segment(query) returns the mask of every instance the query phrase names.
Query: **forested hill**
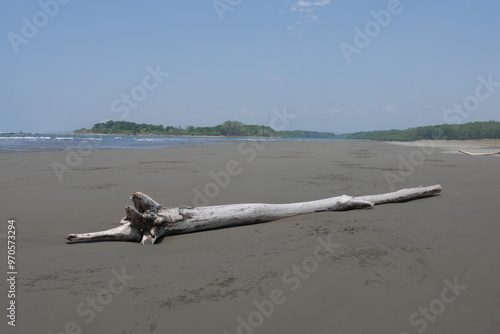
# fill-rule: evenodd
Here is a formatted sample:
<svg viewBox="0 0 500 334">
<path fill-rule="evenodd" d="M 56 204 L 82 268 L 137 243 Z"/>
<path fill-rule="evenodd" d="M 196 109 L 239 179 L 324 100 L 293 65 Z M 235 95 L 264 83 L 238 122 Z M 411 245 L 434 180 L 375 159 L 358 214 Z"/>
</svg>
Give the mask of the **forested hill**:
<svg viewBox="0 0 500 334">
<path fill-rule="evenodd" d="M 200 127 L 188 126 L 184 128 L 180 127 L 145 124 L 140 124 L 132 122 L 120 121 L 109 121 L 105 123 L 97 123 L 90 129 L 82 128 L 73 132 L 78 133 L 103 134 L 145 135 L 185 135 L 208 136 L 245 136 L 268 137 L 279 137 L 280 135 L 275 130 L 270 127 L 257 125 L 246 125 L 240 122 L 232 121 L 227 121 L 220 125 L 209 127 Z"/>
<path fill-rule="evenodd" d="M 103 134 L 147 135 L 180 135 L 209 136 L 266 137 L 301 138 L 336 138 L 334 133 L 298 130 L 290 131 L 276 131 L 270 127 L 258 125 L 248 125 L 235 121 L 227 121 L 220 125 L 209 127 L 200 127 L 188 126 L 184 128 L 180 127 L 145 124 L 140 124 L 132 122 L 120 121 L 109 121 L 105 123 L 97 123 L 90 129 L 82 128 L 73 132 L 76 133 Z"/>
<path fill-rule="evenodd" d="M 336 138 L 353 139 L 382 140 L 385 141 L 403 141 L 426 140 L 467 140 L 490 139 L 500 139 L 500 122 L 494 121 L 488 121 L 484 122 L 474 122 L 462 124 L 447 124 L 431 126 L 426 126 L 411 128 L 404 130 L 386 130 L 380 131 L 358 132 L 350 134 L 337 135 Z"/>
</svg>

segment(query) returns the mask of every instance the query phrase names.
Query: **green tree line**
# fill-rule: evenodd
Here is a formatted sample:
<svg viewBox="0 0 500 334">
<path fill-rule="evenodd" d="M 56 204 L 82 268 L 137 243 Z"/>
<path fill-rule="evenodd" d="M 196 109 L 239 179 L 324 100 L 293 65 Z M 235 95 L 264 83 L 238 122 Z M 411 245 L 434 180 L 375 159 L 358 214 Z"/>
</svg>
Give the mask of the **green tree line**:
<svg viewBox="0 0 500 334">
<path fill-rule="evenodd" d="M 227 121 L 220 125 L 209 127 L 202 127 L 188 126 L 184 128 L 180 127 L 136 123 L 124 121 L 106 121 L 108 122 L 94 124 L 91 129 L 82 128 L 73 132 L 78 133 L 103 134 L 145 135 L 185 135 L 208 136 L 245 136 L 268 137 L 280 137 L 279 133 L 270 127 L 257 125 L 246 125 L 240 122 L 234 121 Z"/>
<path fill-rule="evenodd" d="M 488 121 L 484 122 L 473 122 L 462 124 L 448 124 L 410 128 L 403 130 L 389 130 L 362 132 L 358 132 L 350 134 L 338 135 L 337 138 L 352 139 L 382 140 L 385 141 L 404 141 L 427 140 L 468 140 L 491 139 L 500 139 L 500 122 L 494 121 Z"/>
<path fill-rule="evenodd" d="M 280 131 L 279 133 L 282 137 L 289 138 L 337 138 L 337 137 L 334 133 L 324 132 L 311 131 L 299 130 L 293 130 L 291 131 Z"/>
<path fill-rule="evenodd" d="M 466 124 L 448 124 L 417 127 L 400 130 L 395 129 L 389 130 L 360 132 L 338 135 L 332 133 L 300 130 L 288 131 L 276 131 L 268 126 L 254 125 L 248 125 L 235 121 L 227 121 L 220 125 L 209 127 L 198 127 L 192 126 L 180 127 L 146 124 L 122 121 L 110 121 L 103 123 L 97 123 L 90 129 L 81 128 L 74 133 L 107 134 L 143 135 L 185 135 L 208 136 L 235 136 L 299 138 L 326 138 L 349 139 L 359 139 L 389 141 L 441 140 L 468 140 L 491 139 L 500 139 L 500 122 L 494 121 L 464 123 Z"/>
</svg>

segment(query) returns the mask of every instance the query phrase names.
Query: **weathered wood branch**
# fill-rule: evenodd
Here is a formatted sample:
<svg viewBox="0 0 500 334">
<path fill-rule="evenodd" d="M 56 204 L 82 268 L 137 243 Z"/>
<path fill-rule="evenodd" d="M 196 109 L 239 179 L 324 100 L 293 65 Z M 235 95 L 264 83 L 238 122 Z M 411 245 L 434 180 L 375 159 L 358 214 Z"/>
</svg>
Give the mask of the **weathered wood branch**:
<svg viewBox="0 0 500 334">
<path fill-rule="evenodd" d="M 326 211 L 342 211 L 370 207 L 379 204 L 402 202 L 434 195 L 441 192 L 442 188 L 439 184 L 434 186 L 404 189 L 389 193 L 354 197 L 345 195 L 314 201 L 284 204 L 240 204 L 199 207 L 179 207 L 169 208 L 161 205 L 145 194 L 137 192 L 131 197 L 134 207 L 130 206 L 125 207 L 126 215 L 121 221 L 121 226 L 104 231 L 79 234 L 70 234 L 66 237 L 67 243 L 104 240 L 139 241 L 143 244 L 154 244 L 159 237 L 229 227 L 268 222 L 284 218 L 303 214 Z"/>
<path fill-rule="evenodd" d="M 462 150 L 457 151 L 459 152 L 467 155 L 478 156 L 495 155 L 496 155 L 500 154 L 500 152 L 496 152 L 480 153 L 473 153 Z"/>
</svg>

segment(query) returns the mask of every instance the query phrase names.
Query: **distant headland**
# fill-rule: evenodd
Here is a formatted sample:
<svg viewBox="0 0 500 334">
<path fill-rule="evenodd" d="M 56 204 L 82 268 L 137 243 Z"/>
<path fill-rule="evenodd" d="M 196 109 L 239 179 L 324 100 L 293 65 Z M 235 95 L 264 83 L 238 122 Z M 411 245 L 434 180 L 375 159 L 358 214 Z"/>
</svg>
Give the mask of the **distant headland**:
<svg viewBox="0 0 500 334">
<path fill-rule="evenodd" d="M 132 122 L 122 121 L 108 121 L 105 123 L 95 123 L 91 129 L 82 128 L 74 131 L 75 134 L 108 134 L 131 135 L 150 135 L 173 136 L 215 136 L 238 137 L 264 137 L 287 138 L 335 138 L 335 134 L 323 132 L 296 130 L 298 131 L 277 131 L 268 126 L 256 125 L 249 125 L 236 121 L 227 121 L 219 125 L 208 127 L 202 127 L 188 126 L 184 128 L 180 127 L 158 125 L 146 124 L 140 124 Z"/>
</svg>

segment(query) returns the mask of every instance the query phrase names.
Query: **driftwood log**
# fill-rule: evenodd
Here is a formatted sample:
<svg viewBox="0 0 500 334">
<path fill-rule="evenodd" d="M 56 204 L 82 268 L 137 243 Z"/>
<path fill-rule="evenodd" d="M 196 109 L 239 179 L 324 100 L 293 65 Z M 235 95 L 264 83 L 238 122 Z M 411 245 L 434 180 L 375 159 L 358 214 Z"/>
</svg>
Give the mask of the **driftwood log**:
<svg viewBox="0 0 500 334">
<path fill-rule="evenodd" d="M 66 236 L 67 243 L 106 240 L 129 241 L 141 242 L 141 244 L 154 244 L 159 237 L 229 227 L 268 222 L 284 218 L 303 214 L 326 211 L 341 211 L 371 207 L 377 204 L 403 202 L 419 198 L 428 197 L 439 193 L 443 188 L 439 185 L 426 187 L 408 188 L 389 193 L 354 197 L 345 195 L 314 201 L 284 204 L 240 204 L 198 207 L 179 207 L 169 208 L 159 204 L 147 195 L 140 192 L 135 192 L 131 198 L 134 205 L 125 207 L 126 215 L 120 222 L 121 226 L 104 231 L 78 234 L 70 234 Z"/>
<path fill-rule="evenodd" d="M 462 150 L 457 151 L 459 152 L 467 155 L 478 156 L 495 155 L 499 155 L 500 153 L 500 152 L 496 152 L 480 153 L 473 153 Z"/>
</svg>

